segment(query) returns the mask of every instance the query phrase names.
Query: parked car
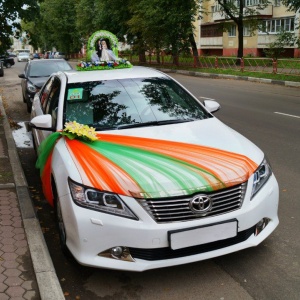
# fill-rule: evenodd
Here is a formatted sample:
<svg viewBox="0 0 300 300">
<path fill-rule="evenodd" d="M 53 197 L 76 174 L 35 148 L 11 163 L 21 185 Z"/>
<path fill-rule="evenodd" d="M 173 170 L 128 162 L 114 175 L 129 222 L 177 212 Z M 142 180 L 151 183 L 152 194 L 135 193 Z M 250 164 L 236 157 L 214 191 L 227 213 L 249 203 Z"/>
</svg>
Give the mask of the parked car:
<svg viewBox="0 0 300 300">
<path fill-rule="evenodd" d="M 37 53 L 33 53 L 32 55 L 32 59 L 40 59 L 40 55 Z"/>
<path fill-rule="evenodd" d="M 9 57 L 14 57 L 12 58 L 17 57 L 16 53 L 14 52 L 7 52 Z"/>
<path fill-rule="evenodd" d="M 55 60 L 30 60 L 26 65 L 22 74 L 19 74 L 19 78 L 22 78 L 21 82 L 23 102 L 27 104 L 27 111 L 29 112 L 31 111 L 32 101 L 36 92 L 39 90 L 51 74 L 60 70 L 71 70 L 72 68 L 70 64 L 64 60 L 60 59 Z"/>
<path fill-rule="evenodd" d="M 7 68 L 8 68 L 12 67 L 15 63 L 14 58 L 10 57 L 7 55 L 2 55 L 1 57 L 0 55 L 0 60 L 2 61 L 4 66 Z"/>
<path fill-rule="evenodd" d="M 57 52 L 54 54 L 54 58 L 65 59 L 66 59 L 66 57 L 65 53 L 61 52 Z"/>
<path fill-rule="evenodd" d="M 0 77 L 3 77 L 4 75 L 4 70 L 3 63 L 4 62 L 0 61 Z"/>
<path fill-rule="evenodd" d="M 17 57 L 18 62 L 27 61 L 31 60 L 30 59 L 30 54 L 26 52 L 20 52 Z"/>
<path fill-rule="evenodd" d="M 251 142 L 212 115 L 221 107 L 216 101 L 206 100 L 202 103 L 179 83 L 164 73 L 143 66 L 124 69 L 93 71 L 66 71 L 53 74 L 34 98 L 31 115 L 32 132 L 36 147 L 45 141 L 39 151 L 38 160 L 45 196 L 54 207 L 62 249 L 66 254 L 70 253 L 83 265 L 121 270 L 140 271 L 189 263 L 215 257 L 258 245 L 274 231 L 278 224 L 278 205 L 279 191 L 277 181 L 263 152 Z"/>
</svg>

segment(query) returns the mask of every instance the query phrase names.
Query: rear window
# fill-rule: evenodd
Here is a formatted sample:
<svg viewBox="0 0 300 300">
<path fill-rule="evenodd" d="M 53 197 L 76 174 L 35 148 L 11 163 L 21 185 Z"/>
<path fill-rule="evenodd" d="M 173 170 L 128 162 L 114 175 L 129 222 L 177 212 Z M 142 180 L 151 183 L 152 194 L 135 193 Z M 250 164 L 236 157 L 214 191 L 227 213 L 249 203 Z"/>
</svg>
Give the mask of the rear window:
<svg viewBox="0 0 300 300">
<path fill-rule="evenodd" d="M 72 69 L 70 65 L 65 61 L 60 61 L 58 62 L 52 61 L 48 63 L 41 62 L 43 63 L 32 63 L 29 70 L 29 77 L 47 77 L 51 75 L 53 73 L 60 71 L 65 71 L 70 70 Z"/>
</svg>

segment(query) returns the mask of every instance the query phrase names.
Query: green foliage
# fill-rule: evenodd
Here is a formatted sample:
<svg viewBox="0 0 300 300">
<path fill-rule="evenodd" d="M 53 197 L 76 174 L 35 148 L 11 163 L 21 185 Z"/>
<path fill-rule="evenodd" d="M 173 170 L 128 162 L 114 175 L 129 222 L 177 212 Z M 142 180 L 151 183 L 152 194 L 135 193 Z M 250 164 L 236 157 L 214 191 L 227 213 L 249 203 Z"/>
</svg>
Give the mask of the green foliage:
<svg viewBox="0 0 300 300">
<path fill-rule="evenodd" d="M 296 12 L 299 8 L 300 10 L 300 0 L 282 0 L 282 3 L 286 6 L 287 6 L 289 11 L 294 11 Z"/>
<path fill-rule="evenodd" d="M 272 57 L 270 58 L 278 59 L 285 51 L 285 47 L 288 46 L 293 46 L 297 43 L 299 48 L 300 44 L 299 38 L 298 38 L 291 32 L 286 32 L 284 31 L 277 35 L 277 37 L 276 41 L 275 41 L 269 45 L 269 48 L 265 50 L 267 57 Z"/>
<path fill-rule="evenodd" d="M 39 8 L 37 0 L 0 0 L 0 53 L 4 53 L 11 45 L 11 40 L 10 36 L 14 35 L 16 31 L 20 30 L 21 26 L 19 22 L 20 19 L 27 21 L 32 20 L 39 12 Z"/>
</svg>

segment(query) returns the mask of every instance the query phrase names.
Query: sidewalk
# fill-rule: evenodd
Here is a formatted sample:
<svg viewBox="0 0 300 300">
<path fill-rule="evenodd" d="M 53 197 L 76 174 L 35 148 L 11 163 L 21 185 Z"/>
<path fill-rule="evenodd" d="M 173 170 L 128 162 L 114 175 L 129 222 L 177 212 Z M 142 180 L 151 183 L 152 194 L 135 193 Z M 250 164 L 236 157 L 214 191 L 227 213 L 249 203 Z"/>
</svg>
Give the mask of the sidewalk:
<svg viewBox="0 0 300 300">
<path fill-rule="evenodd" d="M 0 300 L 10 299 L 45 300 L 56 300 L 65 299 L 60 285 L 41 230 L 40 225 L 36 217 L 31 199 L 29 194 L 26 180 L 21 166 L 12 134 L 5 112 L 0 95 Z"/>
</svg>

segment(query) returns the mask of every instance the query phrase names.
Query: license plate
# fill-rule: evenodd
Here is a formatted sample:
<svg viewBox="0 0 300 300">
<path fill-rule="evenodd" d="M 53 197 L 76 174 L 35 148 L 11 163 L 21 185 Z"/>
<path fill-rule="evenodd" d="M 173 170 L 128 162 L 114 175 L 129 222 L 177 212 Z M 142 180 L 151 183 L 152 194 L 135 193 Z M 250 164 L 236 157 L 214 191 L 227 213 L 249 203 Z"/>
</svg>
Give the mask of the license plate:
<svg viewBox="0 0 300 300">
<path fill-rule="evenodd" d="M 203 227 L 193 228 L 185 230 L 175 231 L 169 232 L 170 247 L 174 250 L 194 246 L 208 243 L 234 237 L 237 235 L 237 222 L 235 219 L 234 221 L 230 221 L 223 223 L 214 224 Z"/>
</svg>

